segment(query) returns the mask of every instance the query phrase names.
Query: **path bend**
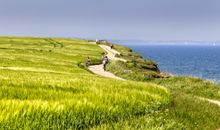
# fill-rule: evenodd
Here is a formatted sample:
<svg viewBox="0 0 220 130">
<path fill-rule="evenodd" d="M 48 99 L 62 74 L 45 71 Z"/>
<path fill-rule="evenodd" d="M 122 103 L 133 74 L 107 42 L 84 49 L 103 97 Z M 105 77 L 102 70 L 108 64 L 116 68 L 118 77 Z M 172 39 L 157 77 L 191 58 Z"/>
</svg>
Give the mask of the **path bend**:
<svg viewBox="0 0 220 130">
<path fill-rule="evenodd" d="M 114 75 L 115 74 L 105 71 L 104 72 L 103 65 L 101 64 L 99 65 L 93 65 L 88 67 L 89 70 L 96 74 L 101 76 L 115 79 L 120 80 L 126 80 L 124 79 L 123 79 Z M 113 49 L 112 50 L 109 46 L 103 45 L 99 45 L 107 54 L 108 59 L 111 60 L 119 60 L 125 62 L 127 61 L 121 58 L 115 57 L 116 54 L 120 54 L 119 52 Z"/>
</svg>

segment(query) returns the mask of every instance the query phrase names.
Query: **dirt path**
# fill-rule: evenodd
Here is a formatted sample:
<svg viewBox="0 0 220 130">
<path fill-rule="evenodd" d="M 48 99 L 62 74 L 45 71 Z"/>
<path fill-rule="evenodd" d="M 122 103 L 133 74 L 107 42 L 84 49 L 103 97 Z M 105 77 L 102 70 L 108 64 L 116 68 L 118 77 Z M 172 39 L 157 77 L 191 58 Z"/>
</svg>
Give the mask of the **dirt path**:
<svg viewBox="0 0 220 130">
<path fill-rule="evenodd" d="M 112 78 L 120 80 L 125 80 L 121 78 L 116 76 L 113 74 L 109 72 L 105 71 L 104 72 L 103 66 L 101 63 L 100 65 L 96 65 L 90 66 L 87 68 L 94 73 L 98 75 L 104 76 L 105 77 Z M 116 54 L 121 54 L 115 50 L 110 48 L 109 46 L 103 45 L 99 45 L 103 50 L 107 52 L 107 57 L 108 55 L 109 60 L 119 60 L 125 62 L 126 62 L 126 60 L 119 58 L 115 57 Z"/>
<path fill-rule="evenodd" d="M 208 99 L 204 99 L 210 102 L 211 103 L 213 103 L 219 106 L 220 108 L 220 101 L 212 100 Z"/>
<path fill-rule="evenodd" d="M 125 80 L 121 78 L 116 76 L 113 74 L 109 72 L 105 71 L 104 70 L 102 65 L 92 65 L 94 66 L 91 66 L 90 65 L 89 70 L 98 75 L 104 76 L 105 77 L 112 78 L 120 80 Z"/>
<path fill-rule="evenodd" d="M 109 46 L 103 45 L 99 45 L 103 50 L 107 52 L 107 55 L 110 60 L 119 60 L 125 62 L 126 62 L 126 60 L 121 58 L 115 57 L 116 53 L 117 54 L 119 55 L 120 53 L 119 52 L 115 50 L 110 48 Z"/>
<path fill-rule="evenodd" d="M 213 100 L 206 98 L 199 97 L 199 99 L 208 101 L 208 102 L 218 105 L 220 108 L 220 101 L 214 100 Z"/>
</svg>

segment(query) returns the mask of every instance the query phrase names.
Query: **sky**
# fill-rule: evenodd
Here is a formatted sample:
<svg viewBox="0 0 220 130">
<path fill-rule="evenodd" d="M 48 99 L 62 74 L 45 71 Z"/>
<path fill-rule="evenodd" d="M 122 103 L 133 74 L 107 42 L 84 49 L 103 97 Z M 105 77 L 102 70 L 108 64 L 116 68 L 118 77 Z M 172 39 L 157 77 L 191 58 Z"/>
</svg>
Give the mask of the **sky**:
<svg viewBox="0 0 220 130">
<path fill-rule="evenodd" d="M 220 41 L 220 0 L 0 0 L 0 36 L 31 36 L 54 37 L 71 37 L 95 39 L 109 39 L 132 40 L 159 41 L 163 41 L 178 40 L 183 41 L 187 40 L 204 41 Z"/>
</svg>

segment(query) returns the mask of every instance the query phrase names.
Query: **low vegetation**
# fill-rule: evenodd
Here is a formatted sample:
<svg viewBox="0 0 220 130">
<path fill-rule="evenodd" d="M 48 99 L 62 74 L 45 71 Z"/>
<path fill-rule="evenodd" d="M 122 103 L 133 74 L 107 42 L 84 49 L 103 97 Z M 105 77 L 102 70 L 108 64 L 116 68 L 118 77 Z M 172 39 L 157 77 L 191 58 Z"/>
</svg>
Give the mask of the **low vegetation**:
<svg viewBox="0 0 220 130">
<path fill-rule="evenodd" d="M 183 130 L 214 130 L 218 128 L 219 128 L 220 121 L 219 117 L 220 115 L 220 111 L 219 106 L 217 106 L 206 101 L 200 100 L 195 99 L 195 98 L 188 95 L 183 94 L 181 95 L 176 95 L 174 96 L 172 104 L 170 104 L 170 106 L 166 108 L 144 116 L 138 117 L 133 118 L 129 120 L 123 120 L 119 122 L 112 124 L 104 124 L 94 129 L 106 130 L 117 129 L 132 130 L 136 129 L 143 130 Z"/>
<path fill-rule="evenodd" d="M 159 78 L 163 77 L 159 72 L 154 69 L 158 67 L 154 67 L 156 66 L 149 64 L 151 65 L 146 64 L 144 67 L 144 65 L 141 65 L 145 63 L 143 63 L 135 62 L 137 61 L 134 60 L 126 62 L 118 61 L 113 61 L 108 64 L 107 70 L 110 71 L 119 76 L 126 79 L 138 81 L 147 81 L 151 80 L 155 78 Z M 146 70 L 145 66 L 148 68 Z"/>
<path fill-rule="evenodd" d="M 181 77 L 165 75 L 157 71 L 150 71 L 146 68 L 138 67 L 142 65 L 138 62 L 134 65 L 129 61 L 126 63 L 119 61 L 112 61 L 108 66 L 108 70 L 117 75 L 126 79 L 137 81 L 141 81 L 154 83 L 160 85 L 167 87 L 171 92 L 173 99 L 171 104 L 166 109 L 156 112 L 158 113 L 149 114 L 144 117 L 135 118 L 129 121 L 123 121 L 109 126 L 109 124 L 98 127 L 100 129 L 105 129 L 112 128 L 116 129 L 120 128 L 127 129 L 191 129 L 198 129 L 211 130 L 216 129 L 220 127 L 220 107 L 216 105 L 200 99 L 201 98 L 205 98 L 209 99 L 220 100 L 220 86 L 212 82 L 197 78 L 189 77 Z M 127 51 L 127 53 L 132 53 L 129 49 L 121 47 L 116 50 L 122 53 L 126 53 L 123 51 Z M 155 75 L 163 75 L 159 78 L 155 78 Z M 130 59 L 133 60 L 133 58 Z"/>
<path fill-rule="evenodd" d="M 189 77 L 175 77 L 177 76 L 163 79 L 155 79 L 150 81 L 152 82 L 161 85 L 162 85 L 168 88 L 173 92 L 177 93 L 180 92 L 193 96 L 206 98 L 215 100 L 219 100 L 220 102 L 220 85 L 214 83 L 214 82 L 201 79 L 197 78 Z"/>
<path fill-rule="evenodd" d="M 97 45 L 91 44 L 85 40 L 74 39 L 52 38 L 10 37 L 0 37 L 0 129 L 81 129 L 98 128 L 105 124 L 108 125 L 123 121 L 129 121 L 135 118 L 141 117 L 149 113 L 154 113 L 165 108 L 170 102 L 170 94 L 166 88 L 150 83 L 144 83 L 133 81 L 120 81 L 101 77 L 93 74 L 85 69 L 81 68 L 87 56 L 90 56 L 93 64 L 100 62 L 102 51 Z"/>
<path fill-rule="evenodd" d="M 120 52 L 121 53 L 116 55 L 116 56 L 124 59 L 128 61 L 127 62 L 117 61 L 110 62 L 110 64 L 108 64 L 108 70 L 113 72 L 119 76 L 126 79 L 132 80 L 143 81 L 147 81 L 151 79 L 166 77 L 166 75 L 160 73 L 160 71 L 157 65 L 154 61 L 148 59 L 144 59 L 140 54 L 132 51 L 132 49 L 127 47 L 116 44 L 114 44 L 113 47 L 116 50 Z M 98 44 L 102 44 L 110 46 L 111 45 L 109 42 L 105 41 L 100 41 L 102 42 L 98 42 Z"/>
</svg>

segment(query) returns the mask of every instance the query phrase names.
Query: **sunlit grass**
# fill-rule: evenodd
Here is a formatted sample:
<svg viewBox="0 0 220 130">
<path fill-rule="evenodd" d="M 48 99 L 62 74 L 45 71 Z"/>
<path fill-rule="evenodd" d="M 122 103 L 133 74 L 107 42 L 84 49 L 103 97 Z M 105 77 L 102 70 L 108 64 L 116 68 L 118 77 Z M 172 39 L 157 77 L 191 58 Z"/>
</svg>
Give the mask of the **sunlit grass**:
<svg viewBox="0 0 220 130">
<path fill-rule="evenodd" d="M 139 69 L 133 66 L 137 66 L 141 63 L 133 64 L 116 61 L 109 63 L 108 70 L 110 71 L 118 76 L 128 80 L 140 81 L 153 83 L 167 87 L 170 91 L 173 98 L 169 106 L 164 109 L 152 114 L 148 114 L 144 116 L 136 117 L 126 120 L 111 124 L 104 124 L 94 128 L 97 129 L 144 129 L 151 130 L 158 129 L 156 130 L 171 129 L 176 129 L 180 130 L 184 129 L 195 130 L 195 129 L 202 130 L 212 130 L 220 128 L 220 107 L 217 105 L 200 99 L 205 98 L 220 101 L 220 85 L 213 82 L 197 78 L 191 77 L 186 77 L 174 76 L 163 78 L 149 78 L 152 77 L 158 77 L 154 73 L 146 72 L 146 68 Z M 132 53 L 125 48 L 121 47 L 117 49 L 119 52 L 123 52 Z"/>
<path fill-rule="evenodd" d="M 95 45 L 91 44 L 84 40 L 55 38 L 51 39 L 45 38 L 34 38 L 26 37 L 22 38 L 14 37 L 0 37 L 0 129 L 83 129 L 97 126 L 103 124 L 117 122 L 121 120 L 125 120 L 131 117 L 140 116 L 158 109 L 167 105 L 170 101 L 170 97 L 169 92 L 165 88 L 158 85 L 129 81 L 121 81 L 105 78 L 92 74 L 84 69 L 78 67 L 78 63 L 84 63 L 87 56 L 91 57 L 93 63 L 101 60 L 102 49 Z"/>
</svg>

